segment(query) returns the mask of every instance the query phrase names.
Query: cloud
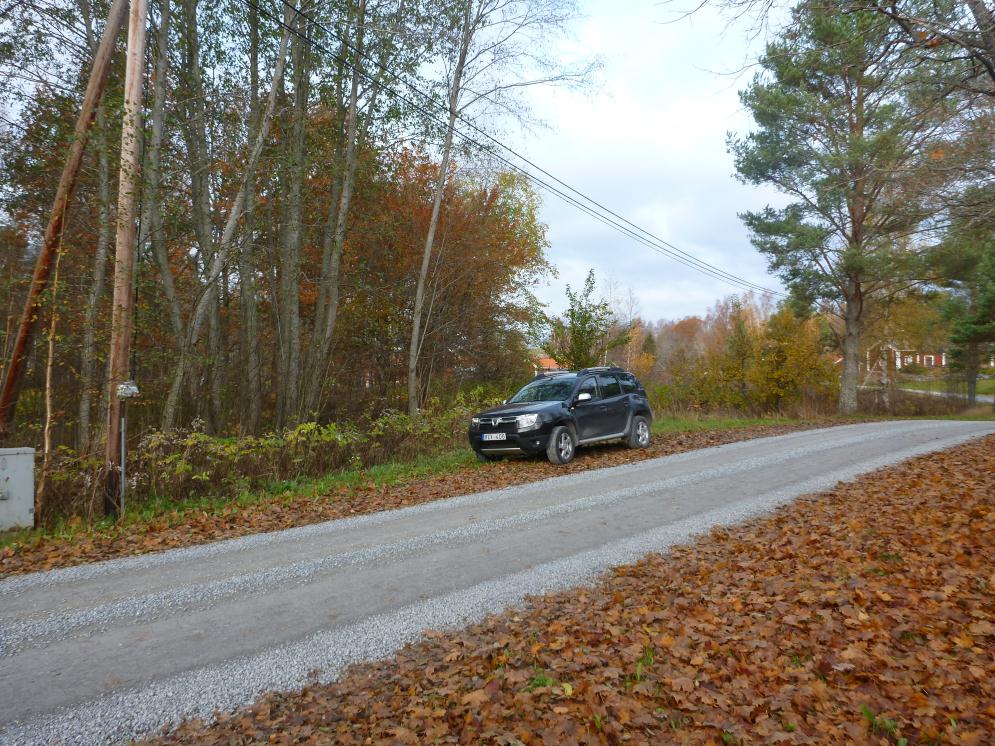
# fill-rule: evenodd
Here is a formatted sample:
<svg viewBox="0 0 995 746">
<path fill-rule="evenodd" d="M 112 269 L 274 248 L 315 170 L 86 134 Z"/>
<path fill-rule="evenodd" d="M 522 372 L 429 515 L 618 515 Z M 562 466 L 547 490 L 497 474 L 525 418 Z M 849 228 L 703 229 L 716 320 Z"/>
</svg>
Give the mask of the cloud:
<svg viewBox="0 0 995 746">
<path fill-rule="evenodd" d="M 707 262 L 766 287 L 781 289 L 777 279 L 766 274 L 766 259 L 754 250 L 736 213 L 784 201 L 771 190 L 742 185 L 733 178 L 734 166 L 725 144 L 728 131 L 745 132 L 751 126 L 736 93 L 747 81 L 709 71 L 737 69 L 751 53 L 745 30 L 727 30 L 724 21 L 707 11 L 675 24 L 660 23 L 668 17 L 658 2 L 595 0 L 584 5 L 588 16 L 575 27 L 573 39 L 562 44 L 563 57 L 600 56 L 604 61 L 600 88 L 593 94 L 557 89 L 530 90 L 530 106 L 550 129 L 523 136 L 516 146 L 542 167 L 637 224 Z M 564 307 L 563 285 L 578 287 L 591 267 L 603 282 L 610 278 L 619 286 L 634 289 L 646 319 L 673 318 L 706 311 L 716 300 L 738 289 L 685 267 L 620 234 L 544 192 L 543 220 L 549 225 L 550 259 L 561 275 L 537 294 L 556 312 Z"/>
</svg>

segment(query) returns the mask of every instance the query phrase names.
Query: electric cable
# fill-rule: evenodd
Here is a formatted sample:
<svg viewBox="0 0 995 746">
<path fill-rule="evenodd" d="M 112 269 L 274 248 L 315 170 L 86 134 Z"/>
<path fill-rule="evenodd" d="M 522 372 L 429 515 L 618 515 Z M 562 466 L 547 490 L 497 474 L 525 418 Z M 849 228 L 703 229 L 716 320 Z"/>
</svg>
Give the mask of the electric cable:
<svg viewBox="0 0 995 746">
<path fill-rule="evenodd" d="M 569 204 L 578 208 L 612 228 L 667 257 L 701 273 L 739 288 L 785 298 L 785 294 L 725 271 L 698 258 L 625 218 L 596 200 L 586 195 L 505 144 L 458 113 L 457 119 L 491 142 L 541 173 L 594 207 L 587 207 L 520 166 L 511 162 L 474 138 L 455 128 L 454 132 L 464 141 L 485 152 Z M 358 64 L 347 60 L 321 43 L 259 7 L 251 0 L 242 1 L 297 36 L 311 46 L 325 52 L 337 61 L 357 72 L 369 82 L 374 82 L 375 78 Z M 436 108 L 443 108 L 443 104 L 433 97 L 382 64 L 376 63 L 379 69 L 427 101 Z M 315 18 L 300 10 L 288 0 L 280 0 L 283 5 L 335 38 L 355 55 L 357 50 L 346 40 L 340 37 Z M 440 125 L 448 126 L 438 115 L 392 89 L 393 95 Z"/>
</svg>

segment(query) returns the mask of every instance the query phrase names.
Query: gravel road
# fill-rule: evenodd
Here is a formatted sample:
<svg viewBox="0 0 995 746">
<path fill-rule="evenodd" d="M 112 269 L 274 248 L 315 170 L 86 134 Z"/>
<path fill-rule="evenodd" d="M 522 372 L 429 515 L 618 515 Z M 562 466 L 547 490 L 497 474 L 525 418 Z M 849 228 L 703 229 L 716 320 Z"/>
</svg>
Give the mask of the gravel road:
<svg viewBox="0 0 995 746">
<path fill-rule="evenodd" d="M 463 626 L 533 595 L 581 584 L 610 567 L 681 542 L 717 524 L 732 523 L 769 510 L 795 497 L 898 461 L 995 432 L 995 422 L 911 421 L 853 425 L 753 440 L 370 515 L 155 554 L 0 580 L 0 743 L 95 743 L 124 741 L 181 719 L 236 708 L 269 690 L 298 688 L 315 678 L 328 682 L 350 663 L 387 656 L 428 629 Z"/>
</svg>

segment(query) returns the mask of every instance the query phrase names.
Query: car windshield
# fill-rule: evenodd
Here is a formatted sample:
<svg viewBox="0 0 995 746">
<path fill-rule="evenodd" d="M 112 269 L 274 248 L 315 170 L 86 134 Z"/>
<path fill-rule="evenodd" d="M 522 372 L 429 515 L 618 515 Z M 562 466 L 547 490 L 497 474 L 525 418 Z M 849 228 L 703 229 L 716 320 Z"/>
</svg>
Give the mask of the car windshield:
<svg viewBox="0 0 995 746">
<path fill-rule="evenodd" d="M 507 401 L 511 403 L 550 401 L 562 401 L 567 399 L 573 389 L 574 379 L 547 380 L 539 381 L 528 384 Z"/>
</svg>

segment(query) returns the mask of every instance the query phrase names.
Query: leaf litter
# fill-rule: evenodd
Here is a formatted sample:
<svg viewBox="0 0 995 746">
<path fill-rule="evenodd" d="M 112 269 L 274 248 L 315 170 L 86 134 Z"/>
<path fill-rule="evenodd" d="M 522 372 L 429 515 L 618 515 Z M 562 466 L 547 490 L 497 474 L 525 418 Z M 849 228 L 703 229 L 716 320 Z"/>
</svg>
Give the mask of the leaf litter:
<svg viewBox="0 0 995 746">
<path fill-rule="evenodd" d="M 152 740 L 157 744 L 369 744 L 618 744 L 629 743 L 728 744 L 782 743 L 929 744 L 991 744 L 995 733 L 995 437 L 988 437 L 868 475 L 820 494 L 806 496 L 764 518 L 713 530 L 709 536 L 610 572 L 598 585 L 532 599 L 526 608 L 509 610 L 460 632 L 432 633 L 386 661 L 353 666 L 335 683 L 264 696 L 253 705 L 212 722 L 188 721 Z"/>
</svg>

